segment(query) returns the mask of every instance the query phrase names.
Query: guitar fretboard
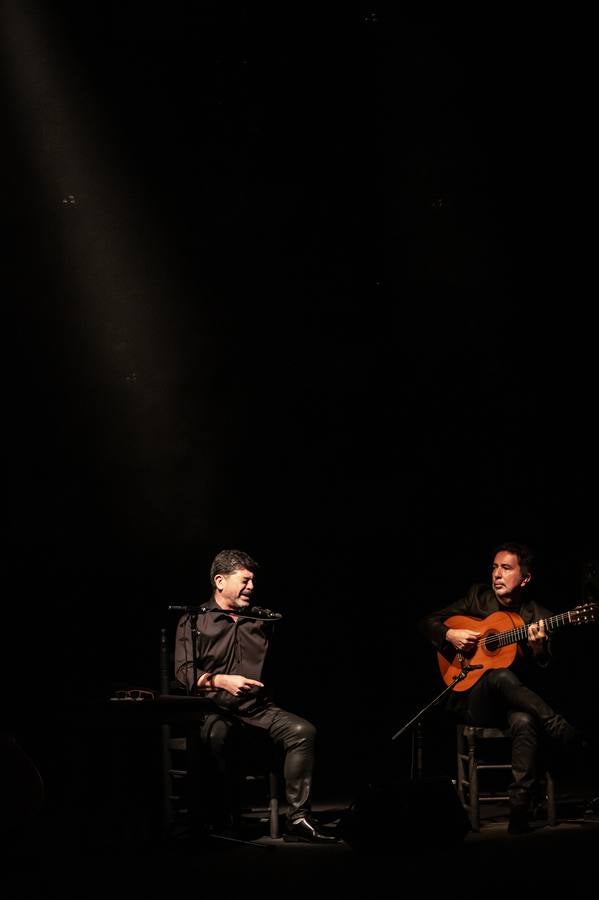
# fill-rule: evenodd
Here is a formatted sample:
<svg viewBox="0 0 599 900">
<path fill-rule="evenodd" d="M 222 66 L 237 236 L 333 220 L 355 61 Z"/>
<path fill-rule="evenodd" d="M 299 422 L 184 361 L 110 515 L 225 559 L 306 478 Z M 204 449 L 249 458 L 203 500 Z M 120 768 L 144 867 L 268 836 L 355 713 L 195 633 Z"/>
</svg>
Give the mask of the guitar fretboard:
<svg viewBox="0 0 599 900">
<path fill-rule="evenodd" d="M 489 650 L 494 650 L 522 640 L 527 640 L 528 636 L 528 629 L 530 625 L 522 625 L 512 629 L 486 636 L 481 643 Z M 572 611 L 569 611 L 548 617 L 544 621 L 545 629 L 547 633 L 551 633 L 555 629 L 571 622 Z M 529 624 L 539 624 L 537 622 Z"/>
</svg>

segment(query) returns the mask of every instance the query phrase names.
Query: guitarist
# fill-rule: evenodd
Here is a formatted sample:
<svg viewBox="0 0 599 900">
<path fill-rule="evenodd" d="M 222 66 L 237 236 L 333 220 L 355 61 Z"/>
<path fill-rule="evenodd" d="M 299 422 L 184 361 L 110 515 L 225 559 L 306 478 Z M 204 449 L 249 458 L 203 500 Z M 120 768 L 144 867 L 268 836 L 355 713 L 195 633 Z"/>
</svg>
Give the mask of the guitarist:
<svg viewBox="0 0 599 900">
<path fill-rule="evenodd" d="M 520 543 L 505 543 L 496 548 L 491 569 L 491 585 L 473 584 L 464 598 L 421 619 L 419 625 L 421 633 L 449 660 L 459 653 L 470 654 L 476 649 L 479 633 L 474 623 L 468 628 L 448 628 L 444 621 L 453 616 L 464 616 L 481 620 L 498 611 L 515 610 L 527 626 L 527 640 L 520 642 L 515 659 L 510 668 L 489 668 L 468 691 L 448 693 L 447 709 L 461 722 L 474 726 L 508 728 L 512 744 L 512 779 L 508 791 L 510 801 L 509 834 L 521 834 L 530 831 L 529 814 L 532 794 L 536 784 L 535 768 L 541 738 L 548 738 L 559 746 L 571 746 L 576 740 L 575 729 L 536 692 L 536 684 L 550 661 L 551 649 L 544 621 L 552 613 L 526 596 L 526 589 L 532 578 L 533 560 L 529 548 Z"/>
</svg>

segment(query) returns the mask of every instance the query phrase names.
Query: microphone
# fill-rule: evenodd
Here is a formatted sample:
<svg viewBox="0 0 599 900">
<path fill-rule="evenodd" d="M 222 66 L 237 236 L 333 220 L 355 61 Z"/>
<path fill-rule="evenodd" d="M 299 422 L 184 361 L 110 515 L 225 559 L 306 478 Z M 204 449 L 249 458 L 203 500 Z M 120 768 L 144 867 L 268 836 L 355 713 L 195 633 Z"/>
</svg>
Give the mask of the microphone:
<svg viewBox="0 0 599 900">
<path fill-rule="evenodd" d="M 485 668 L 483 664 L 466 664 L 468 665 L 462 667 L 462 671 L 467 673 L 473 670 L 481 669 Z"/>
<path fill-rule="evenodd" d="M 249 617 L 254 617 L 259 619 L 276 620 L 282 619 L 282 615 L 279 613 L 266 608 L 255 606 L 251 606 L 244 612 L 240 612 L 239 615 Z"/>
</svg>

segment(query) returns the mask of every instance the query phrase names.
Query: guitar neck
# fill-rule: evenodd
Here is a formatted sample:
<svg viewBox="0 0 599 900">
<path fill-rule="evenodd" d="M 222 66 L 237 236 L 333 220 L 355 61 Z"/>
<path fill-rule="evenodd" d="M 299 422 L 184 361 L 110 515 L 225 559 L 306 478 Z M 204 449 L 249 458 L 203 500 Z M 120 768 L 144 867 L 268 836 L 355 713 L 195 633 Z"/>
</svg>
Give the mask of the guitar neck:
<svg viewBox="0 0 599 900">
<path fill-rule="evenodd" d="M 528 639 L 528 629 L 530 625 L 523 624 L 507 631 L 496 633 L 485 638 L 485 645 L 490 648 L 495 648 L 504 646 L 524 640 Z M 546 632 L 549 634 L 553 631 L 562 626 L 571 623 L 572 615 L 572 611 L 567 611 L 556 615 L 550 616 L 542 620 L 544 623 Z M 539 624 L 537 622 L 529 624 Z"/>
</svg>

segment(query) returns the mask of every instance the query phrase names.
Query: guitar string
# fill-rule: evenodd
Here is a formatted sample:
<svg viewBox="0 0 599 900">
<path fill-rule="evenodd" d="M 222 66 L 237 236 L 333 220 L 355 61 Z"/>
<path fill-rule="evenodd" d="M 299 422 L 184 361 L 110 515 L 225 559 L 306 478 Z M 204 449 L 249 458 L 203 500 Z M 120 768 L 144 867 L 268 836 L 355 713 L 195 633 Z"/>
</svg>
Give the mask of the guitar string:
<svg viewBox="0 0 599 900">
<path fill-rule="evenodd" d="M 578 624 L 596 621 L 597 608 L 592 603 L 579 608 L 551 616 L 543 620 L 547 629 L 550 633 L 555 627 L 570 623 Z M 526 639 L 530 625 L 523 625 L 507 631 L 484 636 L 480 642 L 487 649 L 490 644 L 503 646 Z M 539 624 L 535 622 L 530 624 Z"/>
</svg>

